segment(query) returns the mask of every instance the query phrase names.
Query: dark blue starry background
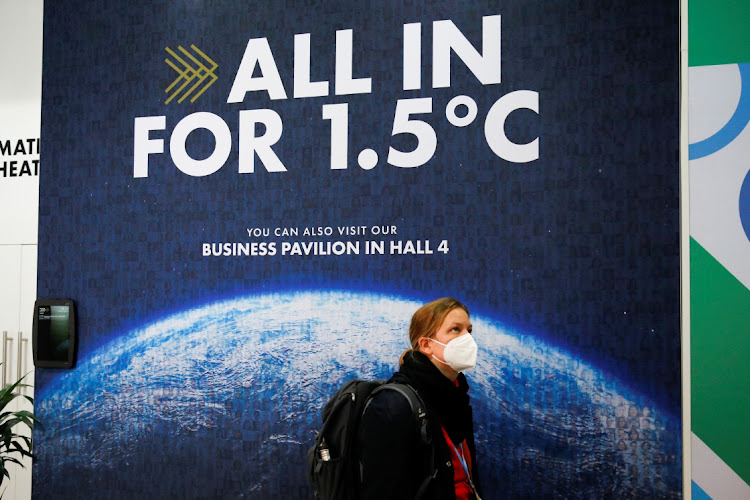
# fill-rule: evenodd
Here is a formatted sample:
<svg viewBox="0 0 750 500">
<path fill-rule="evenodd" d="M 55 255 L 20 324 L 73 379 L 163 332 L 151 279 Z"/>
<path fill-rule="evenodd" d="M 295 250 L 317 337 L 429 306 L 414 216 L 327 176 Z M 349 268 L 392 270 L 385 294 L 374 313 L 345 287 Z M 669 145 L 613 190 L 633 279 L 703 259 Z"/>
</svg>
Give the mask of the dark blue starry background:
<svg viewBox="0 0 750 500">
<path fill-rule="evenodd" d="M 531 333 L 616 376 L 677 419 L 680 414 L 679 181 L 679 8 L 671 3 L 642 0 L 568 1 L 377 2 L 91 1 L 45 3 L 38 296 L 74 298 L 78 307 L 79 361 L 122 332 L 175 311 L 240 294 L 322 288 L 390 293 L 421 300 L 450 295 L 467 302 L 472 312 L 499 319 L 521 331 Z M 373 239 L 449 241 L 448 254 L 402 255 L 203 257 L 203 243 L 277 241 L 283 238 L 248 238 L 246 228 L 302 228 L 319 226 L 397 226 L 397 235 Z M 483 86 L 454 55 L 451 88 L 431 89 L 432 21 L 448 19 L 481 51 L 482 16 L 502 15 L 502 83 Z M 176 169 L 169 156 L 169 134 L 182 117 L 204 110 L 221 116 L 232 132 L 232 150 L 226 164 L 213 175 L 193 178 Z M 509 163 L 492 153 L 482 132 L 486 113 L 498 98 L 517 89 L 539 92 L 539 114 L 524 109 L 512 113 L 505 125 L 508 138 L 521 144 L 539 137 L 540 159 L 526 164 Z M 283 120 L 283 136 L 273 148 L 288 172 L 267 172 L 256 158 L 254 174 L 238 174 L 239 111 L 251 109 L 273 109 Z M 417 168 L 404 169 L 385 164 L 389 145 L 406 152 L 416 146 L 411 137 L 390 135 L 397 99 L 432 97 L 433 113 L 418 116 L 434 128 L 439 143 L 431 161 Z M 271 101 L 265 92 L 249 93 L 241 104 L 226 101 L 249 38 L 267 39 L 289 98 Z M 165 64 L 166 49 L 193 44 L 218 63 L 218 81 L 193 103 L 164 102 L 175 73 Z M 372 77 L 371 94 L 334 96 L 335 31 L 352 28 L 354 77 Z M 293 99 L 294 34 L 311 33 L 312 79 L 330 81 L 331 96 Z M 134 118 L 166 115 L 166 130 L 151 132 L 151 138 L 164 138 L 166 154 L 150 156 L 148 178 L 133 177 Z M 422 22 L 422 90 L 402 91 L 402 25 Z M 330 170 L 330 121 L 321 118 L 322 105 L 349 104 L 348 170 Z M 474 123 L 461 129 L 445 120 L 445 105 L 458 94 L 472 97 L 480 110 Z M 187 150 L 195 158 L 204 158 L 214 149 L 213 137 L 203 129 L 189 135 Z M 380 161 L 371 171 L 358 167 L 357 154 L 367 147 L 377 152 Z M 37 369 L 37 391 L 42 391 L 61 371 Z M 364 238 L 295 238 L 299 240 L 364 240 Z M 51 446 L 41 434 L 37 445 Z"/>
</svg>

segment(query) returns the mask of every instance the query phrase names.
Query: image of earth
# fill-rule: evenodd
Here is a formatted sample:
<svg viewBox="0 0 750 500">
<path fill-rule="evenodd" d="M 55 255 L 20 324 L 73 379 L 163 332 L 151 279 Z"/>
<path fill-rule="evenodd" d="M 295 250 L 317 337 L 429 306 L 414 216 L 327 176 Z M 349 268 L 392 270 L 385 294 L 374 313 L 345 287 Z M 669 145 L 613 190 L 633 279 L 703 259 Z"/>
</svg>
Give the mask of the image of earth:
<svg viewBox="0 0 750 500">
<path fill-rule="evenodd" d="M 421 303 L 395 296 L 328 290 L 248 295 L 178 312 L 115 337 L 110 343 L 82 356 L 75 370 L 65 371 L 36 392 L 36 412 L 45 427 L 35 430 L 34 498 L 204 498 L 313 499 L 306 475 L 306 450 L 312 445 L 324 403 L 349 378 L 389 378 L 406 346 L 409 320 Z M 620 380 L 531 335 L 507 330 L 499 320 L 475 315 L 471 317 L 479 350 L 477 367 L 467 372 L 474 411 L 480 478 L 485 499 L 516 498 L 681 498 L 680 420 L 632 391 Z"/>
</svg>

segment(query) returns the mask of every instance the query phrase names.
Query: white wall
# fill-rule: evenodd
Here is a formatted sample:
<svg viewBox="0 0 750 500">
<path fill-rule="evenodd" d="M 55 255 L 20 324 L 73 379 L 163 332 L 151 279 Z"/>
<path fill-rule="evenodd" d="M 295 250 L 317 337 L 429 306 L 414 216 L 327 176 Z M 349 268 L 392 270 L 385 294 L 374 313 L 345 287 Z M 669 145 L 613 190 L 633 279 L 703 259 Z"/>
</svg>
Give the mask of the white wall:
<svg viewBox="0 0 750 500">
<path fill-rule="evenodd" d="M 31 341 L 33 304 L 36 297 L 39 179 L 38 174 L 41 103 L 43 0 L 0 0 L 0 59 L 2 66 L 0 73 L 0 336 L 0 360 L 5 382 L 12 383 L 21 375 L 29 373 L 24 382 L 33 384 L 33 365 L 31 355 Z M 31 462 L 26 460 L 26 469 L 10 465 L 11 481 L 4 480 L 0 488 L 2 499 L 22 500 L 31 499 Z M 25 394 L 33 396 L 33 388 L 25 389 Z M 25 403 L 17 399 L 19 409 Z"/>
<path fill-rule="evenodd" d="M 0 73 L 0 144 L 10 140 L 11 152 L 0 150 L 0 244 L 37 244 L 39 184 L 37 175 L 22 174 L 24 160 L 34 170 L 33 162 L 40 159 L 34 141 L 40 138 L 43 0 L 0 0 L 0 59 L 2 66 Z M 19 139 L 23 141 L 24 151 L 17 149 Z"/>
</svg>

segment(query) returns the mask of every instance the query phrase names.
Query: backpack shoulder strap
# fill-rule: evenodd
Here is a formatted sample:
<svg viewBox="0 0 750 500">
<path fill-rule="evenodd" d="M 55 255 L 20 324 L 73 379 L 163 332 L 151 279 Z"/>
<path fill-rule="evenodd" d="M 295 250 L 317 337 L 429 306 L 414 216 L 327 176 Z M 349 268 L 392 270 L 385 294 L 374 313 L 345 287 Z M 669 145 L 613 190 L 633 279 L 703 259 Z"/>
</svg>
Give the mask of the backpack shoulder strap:
<svg viewBox="0 0 750 500">
<path fill-rule="evenodd" d="M 403 395 L 409 403 L 412 413 L 415 417 L 417 423 L 420 438 L 423 444 L 430 444 L 432 439 L 428 430 L 427 407 L 419 394 L 411 385 L 400 383 L 387 383 L 382 385 L 373 391 L 372 396 L 383 390 L 393 390 Z"/>
<path fill-rule="evenodd" d="M 429 483 L 437 476 L 437 469 L 435 466 L 435 447 L 430 430 L 427 409 L 426 405 L 417 391 L 410 384 L 397 383 L 393 382 L 384 384 L 376 388 L 372 393 L 370 397 L 383 390 L 393 390 L 403 395 L 408 401 L 416 421 L 418 433 L 420 440 L 423 445 L 429 446 L 429 461 L 427 471 L 427 476 L 423 481 L 418 489 L 415 500 L 421 499 L 425 493 Z"/>
</svg>

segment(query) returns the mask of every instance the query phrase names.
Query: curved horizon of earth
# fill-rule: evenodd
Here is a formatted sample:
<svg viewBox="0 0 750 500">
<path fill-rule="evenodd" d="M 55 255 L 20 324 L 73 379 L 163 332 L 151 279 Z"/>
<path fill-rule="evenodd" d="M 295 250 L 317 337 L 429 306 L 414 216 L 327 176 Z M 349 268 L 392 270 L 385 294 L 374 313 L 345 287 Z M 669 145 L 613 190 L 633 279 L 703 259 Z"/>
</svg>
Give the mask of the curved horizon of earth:
<svg viewBox="0 0 750 500">
<path fill-rule="evenodd" d="M 244 296 L 192 308 L 132 330 L 97 349 L 73 370 L 61 374 L 38 392 L 36 410 L 45 427 L 35 430 L 34 498 L 128 498 L 146 492 L 155 496 L 187 498 L 313 498 L 306 476 L 306 452 L 320 427 L 320 409 L 342 383 L 351 378 L 388 378 L 397 367 L 397 358 L 407 346 L 408 321 L 422 303 L 393 296 L 341 291 L 309 291 Z M 483 498 L 554 497 L 602 498 L 681 498 L 680 421 L 639 394 L 632 393 L 619 379 L 579 360 L 533 336 L 506 330 L 499 321 L 473 314 L 474 335 L 480 348 L 477 366 L 466 373 L 471 389 Z"/>
</svg>

